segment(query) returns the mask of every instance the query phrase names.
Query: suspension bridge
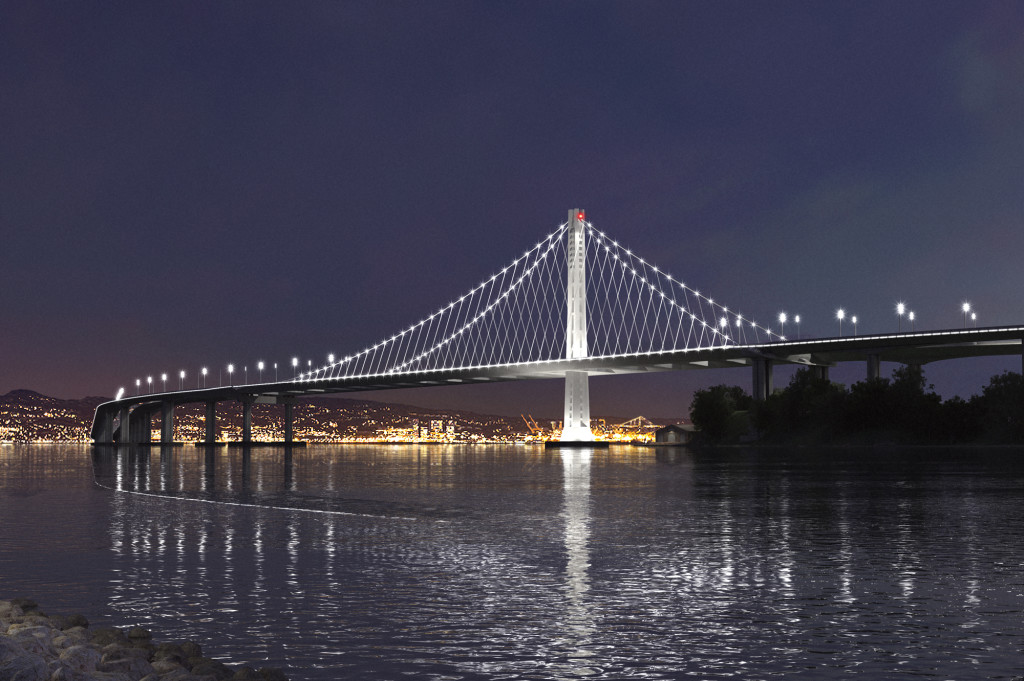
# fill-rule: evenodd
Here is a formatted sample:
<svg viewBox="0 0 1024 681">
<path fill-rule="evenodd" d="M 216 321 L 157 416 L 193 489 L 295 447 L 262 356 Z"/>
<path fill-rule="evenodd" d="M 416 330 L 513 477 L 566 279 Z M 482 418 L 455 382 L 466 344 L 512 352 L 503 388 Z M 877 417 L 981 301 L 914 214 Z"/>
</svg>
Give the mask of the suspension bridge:
<svg viewBox="0 0 1024 681">
<path fill-rule="evenodd" d="M 590 422 L 589 377 L 593 375 L 745 367 L 752 372 L 752 395 L 761 401 L 772 392 L 772 368 L 779 364 L 805 365 L 824 377 L 839 362 L 865 362 L 867 378 L 878 377 L 881 360 L 916 365 L 940 360 L 987 355 L 1021 355 L 1024 326 L 1013 326 L 798 340 L 787 339 L 653 265 L 594 226 L 578 208 L 560 226 L 519 257 L 446 306 L 410 326 L 355 353 L 335 359 L 286 380 L 132 395 L 120 391 L 117 398 L 96 407 L 91 434 L 96 444 L 142 444 L 150 442 L 153 416 L 161 414 L 161 442 L 171 443 L 176 405 L 205 403 L 205 443 L 216 441 L 216 410 L 218 402 L 240 401 L 243 412 L 242 443 L 250 442 L 252 404 L 283 404 L 285 442 L 293 441 L 292 407 L 300 397 L 346 392 L 558 378 L 565 380 L 562 443 L 593 443 Z"/>
</svg>

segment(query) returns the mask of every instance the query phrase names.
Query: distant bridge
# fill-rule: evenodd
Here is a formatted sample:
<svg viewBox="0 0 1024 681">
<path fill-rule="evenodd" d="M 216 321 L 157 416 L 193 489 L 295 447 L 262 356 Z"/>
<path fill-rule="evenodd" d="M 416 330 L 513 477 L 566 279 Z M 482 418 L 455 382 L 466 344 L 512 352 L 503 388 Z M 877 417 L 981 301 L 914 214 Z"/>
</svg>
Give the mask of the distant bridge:
<svg viewBox="0 0 1024 681">
<path fill-rule="evenodd" d="M 359 352 L 296 375 L 291 380 L 130 395 L 97 406 L 91 433 L 95 443 L 150 443 L 153 415 L 161 414 L 161 442 L 172 442 L 175 406 L 191 403 L 205 403 L 205 443 L 216 442 L 216 404 L 236 400 L 243 405 L 242 442 L 251 442 L 252 404 L 284 404 L 285 441 L 293 440 L 292 406 L 299 397 L 373 390 L 500 382 L 513 380 L 562 378 L 566 381 L 563 442 L 591 442 L 588 376 L 718 368 L 750 368 L 754 398 L 762 400 L 773 390 L 773 366 L 780 364 L 807 365 L 826 378 L 830 367 L 842 362 L 865 362 L 867 378 L 878 377 L 882 360 L 914 365 L 955 358 L 1022 354 L 1024 325 L 801 340 L 788 340 L 666 274 L 593 227 L 579 209 L 570 211 L 568 220 L 526 253 L 455 301 L 406 329 Z"/>
</svg>

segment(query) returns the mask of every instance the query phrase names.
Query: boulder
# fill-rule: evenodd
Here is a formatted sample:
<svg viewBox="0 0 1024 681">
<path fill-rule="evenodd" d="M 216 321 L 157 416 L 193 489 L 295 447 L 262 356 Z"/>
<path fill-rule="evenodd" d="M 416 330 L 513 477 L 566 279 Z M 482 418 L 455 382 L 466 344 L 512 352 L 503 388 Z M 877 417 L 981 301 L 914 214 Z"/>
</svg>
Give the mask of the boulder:
<svg viewBox="0 0 1024 681">
<path fill-rule="evenodd" d="M 18 597 L 10 600 L 11 604 L 20 608 L 25 613 L 27 613 L 38 608 L 38 604 L 33 599 Z"/>
<path fill-rule="evenodd" d="M 49 681 L 96 681 L 96 677 L 91 673 L 60 666 L 49 675 Z"/>
<path fill-rule="evenodd" d="M 55 656 L 56 652 L 52 643 L 53 635 L 53 630 L 45 626 L 13 625 L 7 635 L 24 648 L 27 652 L 45 656 Z"/>
<path fill-rule="evenodd" d="M 0 658 L 0 678 L 4 681 L 47 681 L 50 675 L 46 662 L 42 656 L 29 653 L 22 653 L 13 656 Z"/>
<path fill-rule="evenodd" d="M 63 665 L 72 669 L 87 672 L 96 671 L 98 663 L 102 660 L 100 653 L 90 646 L 81 645 L 77 645 L 66 649 L 60 654 L 59 659 Z"/>
<path fill-rule="evenodd" d="M 89 638 L 90 643 L 99 647 L 103 647 L 114 643 L 124 645 L 128 643 L 128 639 L 120 629 L 113 627 L 105 627 L 93 630 Z"/>
<path fill-rule="evenodd" d="M 143 658 L 132 656 L 126 656 L 110 659 L 105 654 L 103 658 L 97 665 L 97 671 L 106 672 L 123 673 L 133 679 L 138 679 L 154 672 L 153 667 Z"/>
<path fill-rule="evenodd" d="M 202 657 L 202 650 L 201 646 L 193 641 L 188 640 L 179 644 L 182 651 L 186 659 L 196 657 Z"/>
<path fill-rule="evenodd" d="M 230 677 L 230 681 L 264 681 L 263 677 L 253 668 L 247 665 L 243 665 L 235 670 L 234 675 Z"/>
<path fill-rule="evenodd" d="M 191 669 L 191 673 L 195 676 L 204 676 L 208 675 L 212 676 L 218 681 L 222 681 L 229 679 L 233 676 L 233 671 L 224 664 L 216 660 L 209 658 L 202 658 L 194 663 Z"/>
<path fill-rule="evenodd" d="M 282 670 L 278 668 L 265 668 L 260 669 L 259 671 L 263 681 L 288 681 L 288 678 Z"/>
</svg>

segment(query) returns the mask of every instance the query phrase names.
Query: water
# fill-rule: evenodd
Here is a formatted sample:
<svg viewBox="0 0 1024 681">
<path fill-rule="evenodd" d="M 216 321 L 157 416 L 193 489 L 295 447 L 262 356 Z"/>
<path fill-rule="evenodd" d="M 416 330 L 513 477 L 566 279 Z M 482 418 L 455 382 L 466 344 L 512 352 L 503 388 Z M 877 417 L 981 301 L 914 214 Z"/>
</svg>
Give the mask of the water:
<svg viewBox="0 0 1024 681">
<path fill-rule="evenodd" d="M 2 445 L 0 449 L 0 598 L 26 594 L 54 613 L 83 612 L 97 624 L 145 625 L 161 640 L 192 638 L 205 642 L 206 652 L 227 662 L 285 667 L 295 681 L 324 679 L 669 679 L 870 678 L 1007 679 L 1024 674 L 1024 452 L 925 451 L 690 454 L 682 450 L 630 448 L 562 453 L 522 447 L 344 446 L 254 450 L 182 448 L 119 451 L 60 445 Z"/>
</svg>

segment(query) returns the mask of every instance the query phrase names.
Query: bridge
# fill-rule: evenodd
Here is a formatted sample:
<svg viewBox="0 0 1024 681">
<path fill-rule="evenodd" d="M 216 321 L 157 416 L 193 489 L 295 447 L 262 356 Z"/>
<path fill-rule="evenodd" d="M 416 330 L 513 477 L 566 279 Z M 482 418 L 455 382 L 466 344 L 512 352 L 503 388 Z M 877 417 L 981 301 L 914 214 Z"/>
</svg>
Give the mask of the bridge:
<svg viewBox="0 0 1024 681">
<path fill-rule="evenodd" d="M 751 371 L 754 399 L 763 400 L 773 391 L 773 367 L 782 364 L 804 365 L 827 379 L 829 368 L 841 362 L 864 362 L 867 378 L 877 378 L 881 361 L 918 365 L 941 360 L 992 355 L 1022 355 L 1024 326 L 1012 326 L 795 340 L 788 339 L 691 287 L 638 256 L 587 221 L 582 210 L 574 209 L 560 226 L 517 259 L 451 303 L 405 329 L 358 352 L 296 374 L 289 380 L 129 395 L 121 388 L 116 399 L 97 406 L 90 435 L 96 444 L 149 444 L 153 417 L 161 414 L 161 443 L 172 442 L 175 406 L 193 403 L 205 404 L 205 443 L 216 442 L 216 406 L 223 401 L 240 401 L 243 412 L 242 443 L 250 443 L 252 404 L 284 404 L 284 441 L 293 441 L 293 406 L 299 398 L 334 393 L 552 378 L 566 379 L 562 443 L 590 443 L 589 376 L 596 375 L 745 367 Z"/>
</svg>

